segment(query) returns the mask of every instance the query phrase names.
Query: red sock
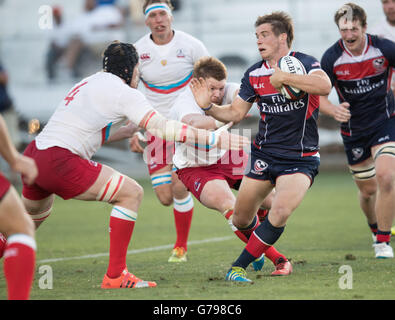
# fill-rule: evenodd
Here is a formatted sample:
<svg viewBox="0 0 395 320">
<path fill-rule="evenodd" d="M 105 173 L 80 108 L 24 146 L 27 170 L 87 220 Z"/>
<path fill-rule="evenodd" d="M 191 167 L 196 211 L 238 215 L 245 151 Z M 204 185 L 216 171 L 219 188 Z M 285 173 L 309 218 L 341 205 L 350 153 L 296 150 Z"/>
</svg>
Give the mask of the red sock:
<svg viewBox="0 0 395 320">
<path fill-rule="evenodd" d="M 137 213 L 122 207 L 115 206 L 112 211 L 109 224 L 110 230 L 110 242 L 109 259 L 109 263 L 107 271 L 107 276 L 111 278 L 116 278 L 120 276 L 122 272 L 126 267 L 126 258 L 128 246 L 130 242 L 137 217 Z"/>
<path fill-rule="evenodd" d="M 0 258 L 2 258 L 4 253 L 4 252 L 7 242 L 6 238 L 0 233 Z"/>
<path fill-rule="evenodd" d="M 9 237 L 7 243 L 4 253 L 4 272 L 7 283 L 8 293 L 8 300 L 28 300 L 29 298 L 35 270 L 35 256 L 36 244 L 34 239 L 28 235 L 20 234 L 14 234 Z"/>
<path fill-rule="evenodd" d="M 182 200 L 174 199 L 174 206 L 173 211 L 174 215 L 175 223 L 177 238 L 174 248 L 179 247 L 183 247 L 187 252 L 187 243 L 193 215 L 194 204 L 191 195 L 188 195 L 188 197 Z"/>
<path fill-rule="evenodd" d="M 266 252 L 270 249 L 271 245 L 269 245 L 265 244 L 262 240 L 257 237 L 255 233 L 253 233 L 250 237 L 248 242 L 245 248 L 250 254 L 256 258 L 260 257 L 264 252 L 266 256 Z"/>
<path fill-rule="evenodd" d="M 386 231 L 388 232 L 382 231 L 379 228 L 377 232 L 377 237 L 376 242 L 379 243 L 384 242 L 389 243 L 391 239 L 391 231 Z"/>
<path fill-rule="evenodd" d="M 272 246 L 266 250 L 265 255 L 266 257 L 272 261 L 274 265 L 276 265 L 276 261 L 280 258 L 284 258 L 282 259 L 287 260 L 287 258 L 282 254 L 278 252 L 274 246 Z"/>
</svg>

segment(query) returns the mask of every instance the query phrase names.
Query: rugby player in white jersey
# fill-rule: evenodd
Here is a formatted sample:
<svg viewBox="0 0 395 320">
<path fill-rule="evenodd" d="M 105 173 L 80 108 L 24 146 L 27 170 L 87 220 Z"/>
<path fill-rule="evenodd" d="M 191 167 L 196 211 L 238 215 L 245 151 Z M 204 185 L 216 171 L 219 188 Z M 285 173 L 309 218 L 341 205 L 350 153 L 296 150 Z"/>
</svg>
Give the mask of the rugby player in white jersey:
<svg viewBox="0 0 395 320">
<path fill-rule="evenodd" d="M 232 223 L 232 216 L 236 199 L 231 189 L 238 190 L 248 161 L 248 154 L 243 151 L 228 151 L 215 148 L 207 149 L 198 145 L 176 143 L 175 152 L 173 160 L 177 175 L 184 184 L 201 203 L 208 208 L 213 209 L 222 214 L 229 223 L 233 231 L 246 244 L 251 234 L 265 218 L 270 208 L 274 192 L 265 198 L 258 211 L 251 228 L 239 229 L 235 228 Z M 225 65 L 219 60 L 213 57 L 203 57 L 196 62 L 194 68 L 194 77 L 206 79 L 210 92 L 211 102 L 220 105 L 229 104 L 236 98 L 240 88 L 239 84 L 227 82 L 227 71 Z M 215 130 L 221 127 L 225 131 L 228 126 L 210 116 L 205 115 L 204 111 L 199 107 L 190 89 L 188 87 L 176 100 L 170 112 L 170 118 L 177 120 L 197 128 Z M 265 254 L 274 264 L 280 257 L 287 259 L 272 246 Z M 253 268 L 257 271 L 262 269 L 264 262 L 264 254 L 253 262 Z"/>
<path fill-rule="evenodd" d="M 129 127 L 122 127 L 114 133 L 113 140 L 131 137 L 135 130 L 140 127 L 160 137 L 171 141 L 203 143 L 210 147 L 215 145 L 224 148 L 238 149 L 244 146 L 246 138 L 229 134 L 228 132 L 211 132 L 196 129 L 176 121 L 167 119 L 153 109 L 142 93 L 136 89 L 139 81 L 138 68 L 138 54 L 133 45 L 116 41 L 109 45 L 103 55 L 103 71 L 98 72 L 76 84 L 60 104 L 40 134 L 29 144 L 24 153 L 35 160 L 39 170 L 39 174 L 33 185 L 23 184 L 23 202 L 37 227 L 50 215 L 55 194 L 66 200 L 71 198 L 89 201 L 103 201 L 113 205 L 110 220 L 110 242 L 109 263 L 101 288 L 132 288 L 155 287 L 156 283 L 142 280 L 128 272 L 126 265 L 126 255 L 144 190 L 137 182 L 109 167 L 90 160 L 92 156 L 109 137 L 110 128 L 116 128 L 128 120 L 136 126 L 131 131 Z"/>
<path fill-rule="evenodd" d="M 140 76 L 145 88 L 145 94 L 148 100 L 155 109 L 167 117 L 172 106 L 178 95 L 185 90 L 192 77 L 193 65 L 200 57 L 210 55 L 202 42 L 188 34 L 172 28 L 173 17 L 171 4 L 169 0 L 145 0 L 143 7 L 145 18 L 145 22 L 150 32 L 135 43 L 140 59 Z M 193 213 L 194 203 L 190 194 L 179 180 L 172 167 L 172 158 L 174 151 L 174 142 L 166 141 L 151 135 L 147 135 L 148 145 L 145 151 L 146 161 L 154 190 L 161 204 L 168 206 L 173 205 L 173 211 L 177 236 L 169 262 L 186 262 L 187 241 Z M 135 152 L 143 152 L 137 136 L 131 139 L 131 150 Z"/>
</svg>

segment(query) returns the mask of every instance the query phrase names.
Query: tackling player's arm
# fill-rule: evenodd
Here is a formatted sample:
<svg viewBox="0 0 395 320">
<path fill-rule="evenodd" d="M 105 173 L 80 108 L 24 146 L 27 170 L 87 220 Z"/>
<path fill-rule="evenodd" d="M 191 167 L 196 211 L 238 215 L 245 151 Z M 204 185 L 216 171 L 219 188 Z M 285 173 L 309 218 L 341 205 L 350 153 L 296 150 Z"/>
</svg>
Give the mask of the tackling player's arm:
<svg viewBox="0 0 395 320">
<path fill-rule="evenodd" d="M 288 85 L 299 89 L 310 94 L 325 96 L 329 95 L 331 91 L 331 82 L 329 78 L 325 72 L 321 70 L 311 71 L 309 74 L 305 75 L 292 74 L 287 72 L 282 71 L 278 66 L 273 66 L 274 72 L 270 78 L 271 83 L 279 92 L 282 85 Z"/>
<path fill-rule="evenodd" d="M 207 114 L 224 123 L 228 123 L 230 122 L 237 123 L 244 119 L 248 113 L 252 105 L 252 103 L 247 102 L 240 98 L 241 97 L 236 97 L 231 104 L 220 106 L 210 102 L 210 97 L 208 87 L 206 81 L 202 78 L 198 79 L 194 78 L 191 81 L 190 87 L 197 103 L 205 112 Z"/>
<path fill-rule="evenodd" d="M 110 136 L 106 142 L 107 143 L 113 142 L 129 138 L 133 137 L 133 136 L 138 130 L 139 129 L 137 125 L 135 125 L 132 121 L 128 121 L 125 126 L 120 127 L 117 131 L 110 135 Z"/>
<path fill-rule="evenodd" d="M 148 112 L 147 112 L 139 124 L 140 127 L 146 129 L 154 135 L 168 141 L 172 141 L 192 143 L 204 143 L 210 147 L 215 146 L 221 149 L 239 150 L 248 145 L 249 143 L 249 139 L 243 136 L 235 135 L 228 132 L 227 130 L 232 123 L 226 125 L 215 131 L 210 131 L 194 128 L 186 124 L 173 120 L 169 120 L 153 110 Z"/>
<path fill-rule="evenodd" d="M 181 122 L 185 123 L 193 127 L 201 129 L 211 130 L 215 130 L 224 125 L 225 123 L 221 122 L 210 116 L 203 115 L 199 114 L 188 114 L 181 119 Z"/>
</svg>

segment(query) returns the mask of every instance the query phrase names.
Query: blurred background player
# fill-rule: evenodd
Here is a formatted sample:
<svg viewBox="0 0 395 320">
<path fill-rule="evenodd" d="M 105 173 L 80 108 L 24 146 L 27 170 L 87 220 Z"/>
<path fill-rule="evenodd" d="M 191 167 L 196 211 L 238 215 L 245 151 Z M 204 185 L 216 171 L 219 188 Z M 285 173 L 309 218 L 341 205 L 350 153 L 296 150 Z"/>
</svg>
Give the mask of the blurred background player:
<svg viewBox="0 0 395 320">
<path fill-rule="evenodd" d="M 24 183 L 22 194 L 25 205 L 37 227 L 50 215 L 55 194 L 66 200 L 72 198 L 88 201 L 104 201 L 113 205 L 110 218 L 110 244 L 109 263 L 101 288 L 134 288 L 155 287 L 157 283 L 142 280 L 128 272 L 126 264 L 127 249 L 133 232 L 138 210 L 143 197 L 143 189 L 136 181 L 107 166 L 90 160 L 92 156 L 109 137 L 110 129 L 114 128 L 113 140 L 128 138 L 140 127 L 171 141 L 192 142 L 203 141 L 210 147 L 217 145 L 222 148 L 242 149 L 248 139 L 223 132 L 211 132 L 195 129 L 175 121 L 169 121 L 154 110 L 141 92 L 136 90 L 139 79 L 137 51 L 133 45 L 116 41 L 108 46 L 103 55 L 103 71 L 86 78 L 74 86 L 70 92 L 60 104 L 40 134 L 29 144 L 24 153 L 35 160 L 39 170 L 39 174 L 34 184 L 30 186 Z M 127 131 L 131 126 L 120 127 L 127 119 L 134 124 L 133 130 Z"/>
<path fill-rule="evenodd" d="M 385 17 L 382 22 L 376 25 L 371 29 L 369 33 L 388 39 L 395 42 L 395 0 L 381 0 L 383 10 Z M 393 93 L 395 94 L 395 70 L 393 70 L 392 81 L 391 85 Z"/>
<path fill-rule="evenodd" d="M 252 233 L 245 248 L 226 275 L 226 281 L 252 282 L 247 278 L 245 270 L 249 264 L 269 250 L 280 237 L 290 216 L 299 205 L 313 182 L 319 167 L 319 154 L 317 120 L 319 104 L 319 95 L 328 95 L 331 88 L 329 79 L 316 59 L 303 53 L 291 51 L 291 46 L 293 39 L 293 21 L 285 12 L 275 12 L 258 18 L 255 24 L 257 44 L 262 60 L 248 69 L 243 77 L 238 97 L 229 105 L 221 106 L 211 103 L 206 83 L 203 79 L 197 80 L 193 79 L 191 84 L 194 95 L 199 105 L 206 113 L 223 122 L 233 121 L 237 122 L 244 118 L 256 100 L 261 114 L 259 125 L 259 131 L 251 147 L 250 159 L 237 196 L 232 221 L 237 229 L 252 228 L 257 211 L 263 200 L 275 188 L 275 193 L 268 216 Z M 307 75 L 300 75 L 283 72 L 277 66 L 279 59 L 286 55 L 291 55 L 300 60 L 306 69 Z M 308 93 L 296 101 L 289 100 L 278 92 L 284 84 L 298 88 Z M 276 270 L 272 275 L 286 275 L 292 273 L 292 264 L 281 256 L 276 263 Z"/>
<path fill-rule="evenodd" d="M 16 190 L 0 172 L 0 258 L 4 256 L 4 272 L 7 283 L 8 295 L 8 299 L 13 300 L 25 300 L 29 299 L 35 268 L 35 259 L 36 243 L 34 237 L 34 225 L 32 220 L 28 214 Z M 33 160 L 20 154 L 16 149 L 11 140 L 6 125 L 2 116 L 0 116 L 0 154 L 10 166 L 12 170 L 21 174 L 25 184 L 32 184 L 38 173 L 37 168 Z"/>
<path fill-rule="evenodd" d="M 173 16 L 171 3 L 167 0 L 146 0 L 143 6 L 145 21 L 151 32 L 140 39 L 135 44 L 139 54 L 140 62 L 140 76 L 145 88 L 145 94 L 148 100 L 155 109 L 167 117 L 176 97 L 185 90 L 192 77 L 194 63 L 201 57 L 209 55 L 207 50 L 201 42 L 192 36 L 181 31 L 172 29 Z M 179 180 L 172 167 L 172 160 L 175 144 L 171 141 L 164 141 L 157 137 L 147 134 L 148 144 L 145 152 L 149 173 L 155 193 L 161 203 L 166 206 L 173 205 L 173 209 L 177 238 L 168 262 L 183 262 L 187 260 L 187 242 L 193 214 L 194 203 L 191 195 Z M 131 141 L 131 150 L 135 152 L 144 152 L 136 135 Z"/>
<path fill-rule="evenodd" d="M 67 72 L 71 78 L 80 78 L 89 74 L 92 67 L 95 71 L 96 60 L 101 59 L 101 54 L 106 47 L 115 39 L 123 42 L 126 36 L 123 28 L 124 18 L 121 8 L 117 5 L 115 0 L 84 0 L 83 12 L 71 21 L 67 19 L 59 6 L 54 6 L 52 10 L 54 26 L 50 34 L 50 43 L 46 59 L 46 64 L 47 76 L 49 80 L 55 79 L 57 63 L 63 64 Z"/>
<path fill-rule="evenodd" d="M 239 230 L 232 225 L 232 216 L 236 199 L 231 189 L 238 190 L 248 159 L 248 154 L 243 151 L 233 151 L 219 150 L 215 148 L 205 149 L 198 145 L 182 144 L 176 143 L 175 152 L 173 160 L 177 175 L 184 184 L 201 203 L 208 208 L 216 210 L 226 218 L 235 234 L 246 243 L 254 229 Z M 227 71 L 225 65 L 215 57 L 203 57 L 196 62 L 194 68 L 194 78 L 202 78 L 207 82 L 210 94 L 210 101 L 219 105 L 229 104 L 236 98 L 239 91 L 239 84 L 227 82 Z M 219 128 L 226 131 L 228 126 L 210 116 L 205 115 L 204 111 L 198 106 L 190 89 L 188 87 L 176 100 L 170 112 L 171 118 L 185 123 L 194 127 L 210 130 L 215 130 Z M 273 195 L 273 192 L 262 203 L 255 218 L 255 228 L 264 220 L 270 208 Z M 281 257 L 286 259 L 284 255 L 279 254 L 273 246 L 266 254 L 273 263 Z M 253 266 L 256 271 L 261 269 L 264 263 L 263 255 L 253 262 Z"/>
<path fill-rule="evenodd" d="M 395 42 L 395 0 L 381 0 L 383 10 L 385 17 L 383 21 L 372 28 L 370 32 L 371 34 L 375 34 L 379 36 L 390 40 Z M 393 69 L 391 85 L 392 91 L 395 96 L 395 69 Z M 391 228 L 392 235 L 395 235 L 395 226 Z"/>
<path fill-rule="evenodd" d="M 393 250 L 390 245 L 391 229 L 395 213 L 395 109 L 394 96 L 390 86 L 392 69 L 395 65 L 395 43 L 390 40 L 367 34 L 367 19 L 365 11 L 359 5 L 348 3 L 338 10 L 335 15 L 335 22 L 339 29 L 341 39 L 328 49 L 323 56 L 321 61 L 322 67 L 327 73 L 336 89 L 340 104 L 336 106 L 330 102 L 327 97 L 321 97 L 321 111 L 332 116 L 341 123 L 341 132 L 349 167 L 359 191 L 360 206 L 366 217 L 373 234 L 375 254 L 376 258 L 393 258 Z"/>
</svg>

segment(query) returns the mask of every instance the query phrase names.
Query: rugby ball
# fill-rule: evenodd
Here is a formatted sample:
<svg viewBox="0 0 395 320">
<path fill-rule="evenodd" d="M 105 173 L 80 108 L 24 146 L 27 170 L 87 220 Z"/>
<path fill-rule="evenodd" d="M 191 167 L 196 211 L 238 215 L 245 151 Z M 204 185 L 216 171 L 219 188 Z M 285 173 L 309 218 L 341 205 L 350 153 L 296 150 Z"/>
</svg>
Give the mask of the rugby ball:
<svg viewBox="0 0 395 320">
<path fill-rule="evenodd" d="M 306 71 L 304 65 L 296 58 L 292 56 L 284 56 L 278 61 L 278 66 L 282 71 L 294 74 L 305 75 Z M 303 97 L 306 93 L 300 89 L 287 85 L 283 85 L 281 88 L 281 94 L 285 96 L 288 100 L 297 100 Z"/>
</svg>

